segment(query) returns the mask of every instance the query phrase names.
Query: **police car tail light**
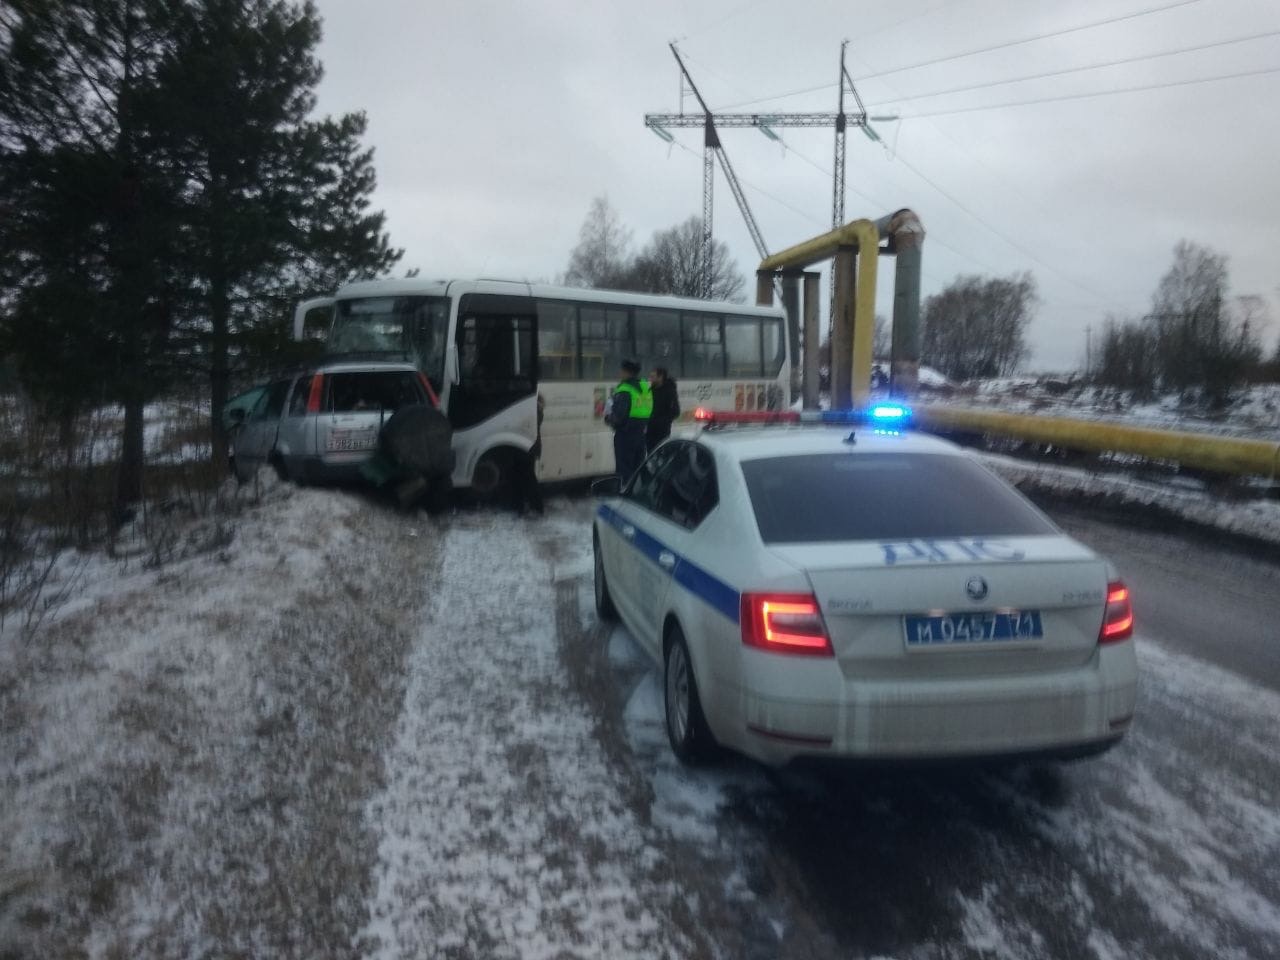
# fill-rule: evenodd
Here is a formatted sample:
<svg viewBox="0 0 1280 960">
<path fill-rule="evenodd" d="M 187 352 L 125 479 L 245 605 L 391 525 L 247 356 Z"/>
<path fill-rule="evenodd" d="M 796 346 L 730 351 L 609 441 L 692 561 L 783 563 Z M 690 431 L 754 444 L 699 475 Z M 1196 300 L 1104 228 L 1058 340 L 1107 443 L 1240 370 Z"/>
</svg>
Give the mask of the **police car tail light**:
<svg viewBox="0 0 1280 960">
<path fill-rule="evenodd" d="M 741 618 L 742 642 L 747 646 L 778 653 L 819 656 L 833 656 L 833 650 L 815 596 L 807 594 L 781 594 L 745 593 L 741 601 Z"/>
<path fill-rule="evenodd" d="M 1106 643 L 1126 639 L 1132 636 L 1134 620 L 1129 591 L 1122 581 L 1113 581 L 1108 584 L 1107 599 L 1102 626 L 1100 631 L 1099 642 Z"/>
<path fill-rule="evenodd" d="M 324 375 L 317 373 L 312 378 L 308 395 L 307 410 L 308 413 L 319 413 L 321 408 L 321 404 L 323 389 Z"/>
</svg>

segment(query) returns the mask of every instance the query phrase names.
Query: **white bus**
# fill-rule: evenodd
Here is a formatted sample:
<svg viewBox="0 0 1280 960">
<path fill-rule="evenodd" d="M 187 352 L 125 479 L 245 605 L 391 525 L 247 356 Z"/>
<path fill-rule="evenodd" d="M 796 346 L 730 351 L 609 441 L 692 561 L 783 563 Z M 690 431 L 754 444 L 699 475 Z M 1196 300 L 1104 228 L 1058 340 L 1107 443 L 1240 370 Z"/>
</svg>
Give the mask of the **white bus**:
<svg viewBox="0 0 1280 960">
<path fill-rule="evenodd" d="M 543 398 L 542 453 L 537 472 L 543 482 L 613 473 L 612 433 L 603 421 L 604 402 L 617 383 L 622 359 L 636 359 L 647 377 L 654 366 L 664 366 L 677 381 L 683 418 L 699 404 L 722 410 L 776 410 L 788 407 L 789 362 L 784 310 L 671 297 L 490 280 L 430 281 L 411 278 L 356 282 L 343 287 L 333 297 L 299 303 L 294 318 L 295 339 L 324 337 L 328 355 L 410 355 L 430 381 L 453 427 L 456 462 L 453 485 L 492 495 L 507 483 L 514 453 L 529 450 L 535 440 L 537 397 Z"/>
</svg>

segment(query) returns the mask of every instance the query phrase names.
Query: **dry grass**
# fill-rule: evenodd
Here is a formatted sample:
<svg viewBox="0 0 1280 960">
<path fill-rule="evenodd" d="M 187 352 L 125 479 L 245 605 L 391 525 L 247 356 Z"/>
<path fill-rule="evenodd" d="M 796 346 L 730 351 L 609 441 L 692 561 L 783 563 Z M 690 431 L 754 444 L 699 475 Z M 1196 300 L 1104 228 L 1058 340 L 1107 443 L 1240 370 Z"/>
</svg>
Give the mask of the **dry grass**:
<svg viewBox="0 0 1280 960">
<path fill-rule="evenodd" d="M 165 405 L 165 418 L 150 430 L 154 449 L 149 450 L 142 501 L 123 517 L 115 505 L 120 411 L 105 407 L 59 423 L 26 397 L 0 396 L 0 630 L 17 620 L 22 634 L 30 639 L 76 587 L 76 554 L 100 549 L 117 558 L 138 557 L 153 568 L 191 554 L 221 549 L 231 540 L 234 497 L 229 494 L 224 465 L 207 457 L 207 418 L 197 404 L 175 402 Z"/>
</svg>

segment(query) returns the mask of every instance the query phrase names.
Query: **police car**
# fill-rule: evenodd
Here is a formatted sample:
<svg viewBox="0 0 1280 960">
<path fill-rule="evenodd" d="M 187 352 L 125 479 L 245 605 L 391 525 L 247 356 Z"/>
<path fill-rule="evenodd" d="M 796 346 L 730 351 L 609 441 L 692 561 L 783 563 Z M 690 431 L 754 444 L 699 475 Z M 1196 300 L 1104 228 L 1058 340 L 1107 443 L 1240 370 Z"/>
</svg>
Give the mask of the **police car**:
<svg viewBox="0 0 1280 960">
<path fill-rule="evenodd" d="M 593 526 L 596 607 L 602 618 L 618 617 L 663 670 L 667 729 L 673 751 L 686 762 L 724 746 L 777 766 L 801 757 L 952 758 L 1020 755 L 1081 756 L 1103 751 L 1121 740 L 1133 717 L 1137 674 L 1130 595 L 1109 562 L 1066 535 L 1027 500 L 959 447 L 903 429 L 906 409 L 886 405 L 862 415 L 810 414 L 718 414 L 698 409 L 699 432 L 660 445 L 624 488 L 616 478 L 596 485 L 600 502 Z"/>
</svg>

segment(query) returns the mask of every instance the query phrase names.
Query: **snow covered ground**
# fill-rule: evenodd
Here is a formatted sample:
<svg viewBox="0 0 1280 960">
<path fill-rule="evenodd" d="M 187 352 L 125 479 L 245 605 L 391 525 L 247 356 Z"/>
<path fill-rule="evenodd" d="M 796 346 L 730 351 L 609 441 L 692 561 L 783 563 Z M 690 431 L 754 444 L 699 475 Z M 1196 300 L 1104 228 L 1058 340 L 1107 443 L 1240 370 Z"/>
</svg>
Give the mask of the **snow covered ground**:
<svg viewBox="0 0 1280 960">
<path fill-rule="evenodd" d="M 393 514 L 355 494 L 280 487 L 267 478 L 262 499 L 243 503 L 230 544 L 156 569 L 97 561 L 86 570 L 82 595 L 55 613 L 30 643 L 6 630 L 0 649 L 0 955 L 117 957 L 228 956 L 621 957 L 1264 957 L 1280 937 L 1280 694 L 1142 635 L 1138 643 L 1144 675 L 1138 724 L 1122 746 L 1093 763 L 985 772 L 772 773 L 734 758 L 692 772 L 675 762 L 664 739 L 658 674 L 623 628 L 597 623 L 590 598 L 590 501 L 556 498 L 541 522 L 474 510 L 433 521 Z"/>
<path fill-rule="evenodd" d="M 260 503 L 244 504 L 233 540 L 222 548 L 152 570 L 138 560 L 89 565 L 82 594 L 55 614 L 30 641 L 8 628 L 0 641 L 0 949 L 5 956 L 163 957 L 200 955 L 325 956 L 348 937 L 362 911 L 374 851 L 356 812 L 382 777 L 382 754 L 399 708 L 403 662 L 433 551 L 419 526 L 337 493 L 271 486 Z"/>
</svg>

